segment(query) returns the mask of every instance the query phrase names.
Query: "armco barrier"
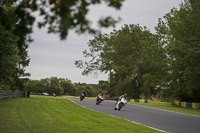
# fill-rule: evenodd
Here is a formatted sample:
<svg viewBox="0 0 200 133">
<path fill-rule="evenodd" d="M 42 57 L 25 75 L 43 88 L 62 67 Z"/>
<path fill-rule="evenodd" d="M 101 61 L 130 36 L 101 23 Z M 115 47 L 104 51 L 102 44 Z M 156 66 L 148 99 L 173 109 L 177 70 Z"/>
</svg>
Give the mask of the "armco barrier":
<svg viewBox="0 0 200 133">
<path fill-rule="evenodd" d="M 180 106 L 180 102 L 176 100 L 174 101 L 174 105 L 179 106 Z"/>
<path fill-rule="evenodd" d="M 186 102 L 186 108 L 192 108 L 192 103 L 188 102 Z"/>
<path fill-rule="evenodd" d="M 181 107 L 187 108 L 200 109 L 200 103 L 196 103 L 186 102 L 182 102 L 175 100 L 174 103 L 174 105 Z"/>
<path fill-rule="evenodd" d="M 181 102 L 181 107 L 186 107 L 186 102 Z"/>
<path fill-rule="evenodd" d="M 0 100 L 11 98 L 16 97 L 23 97 L 24 95 L 24 91 L 14 90 L 15 91 L 7 90 L 3 90 L 1 91 L 0 92 Z"/>
<path fill-rule="evenodd" d="M 145 99 L 141 99 L 138 101 L 144 103 L 145 101 Z"/>
<path fill-rule="evenodd" d="M 134 101 L 134 99 L 130 99 L 130 103 L 133 103 Z"/>
<path fill-rule="evenodd" d="M 200 103 L 192 103 L 192 108 L 195 109 L 199 109 L 200 107 Z"/>
<path fill-rule="evenodd" d="M 137 99 L 134 99 L 134 102 L 139 102 L 141 100 Z"/>
</svg>

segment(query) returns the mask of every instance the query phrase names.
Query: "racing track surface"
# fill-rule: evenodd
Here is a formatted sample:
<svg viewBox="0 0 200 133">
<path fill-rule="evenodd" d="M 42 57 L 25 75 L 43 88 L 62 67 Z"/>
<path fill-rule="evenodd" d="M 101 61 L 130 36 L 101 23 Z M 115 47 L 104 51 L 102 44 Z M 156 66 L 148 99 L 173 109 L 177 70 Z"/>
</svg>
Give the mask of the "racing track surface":
<svg viewBox="0 0 200 133">
<path fill-rule="evenodd" d="M 129 104 L 128 104 L 119 111 L 115 111 L 114 108 L 114 102 L 110 101 L 103 101 L 100 105 L 96 105 L 95 100 L 85 100 L 81 101 L 78 99 L 69 99 L 79 105 L 83 106 L 90 109 L 108 114 L 119 117 L 138 123 L 155 128 L 161 130 L 172 133 L 200 133 L 200 117 L 196 116 L 185 115 L 183 114 L 172 112 L 156 109 L 137 105 Z"/>
</svg>

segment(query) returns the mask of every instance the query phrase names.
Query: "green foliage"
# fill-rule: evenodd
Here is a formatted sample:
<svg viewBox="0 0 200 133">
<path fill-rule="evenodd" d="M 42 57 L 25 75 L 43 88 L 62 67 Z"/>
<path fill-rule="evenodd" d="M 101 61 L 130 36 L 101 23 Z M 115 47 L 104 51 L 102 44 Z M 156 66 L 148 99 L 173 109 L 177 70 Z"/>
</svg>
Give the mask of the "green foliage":
<svg viewBox="0 0 200 133">
<path fill-rule="evenodd" d="M 200 2 L 195 0 L 185 0 L 185 3 L 182 3 L 179 10 L 173 8 L 170 13 L 166 14 L 164 17 L 166 22 L 160 22 L 158 33 L 161 34 L 161 40 L 165 40 L 166 49 L 168 57 L 169 71 L 168 78 L 167 82 L 169 83 L 169 87 L 173 90 L 174 95 L 180 100 L 189 101 L 200 101 L 200 84 L 199 80 L 200 74 L 200 21 Z"/>
<path fill-rule="evenodd" d="M 38 27 L 41 28 L 47 26 L 48 28 L 48 33 L 57 33 L 59 34 L 61 39 L 66 39 L 67 36 L 69 31 L 73 29 L 78 33 L 84 33 L 86 32 L 94 34 L 94 33 L 99 32 L 99 30 L 91 27 L 91 20 L 86 17 L 89 11 L 89 6 L 101 4 L 104 2 L 108 7 L 111 7 L 116 9 L 120 9 L 124 0 L 107 0 L 103 1 L 97 0 L 58 0 L 60 1 L 54 0 L 32 0 L 24 1 L 18 0 L 16 1 L 9 1 L 10 3 L 14 5 L 15 4 L 18 8 L 19 9 L 16 15 L 18 15 L 22 17 L 21 15 L 26 15 L 23 17 L 30 17 L 26 20 L 32 23 L 25 23 L 25 25 L 32 24 L 33 16 L 29 14 L 36 11 L 38 11 L 40 15 L 40 16 L 44 19 L 39 22 L 38 23 Z M 101 27 L 105 27 L 114 26 L 118 21 L 113 18 L 113 17 L 108 16 L 99 20 L 99 24 Z M 9 2 L 4 1 L 0 4 L 4 5 L 8 3 Z"/>
<path fill-rule="evenodd" d="M 64 91 L 64 90 L 60 84 L 60 80 L 59 79 L 55 77 L 52 77 L 48 80 L 49 84 L 50 84 L 48 89 L 47 89 L 49 93 L 50 94 L 56 93 L 54 94 L 58 95 L 62 95 Z"/>
<path fill-rule="evenodd" d="M 108 81 L 100 80 L 98 84 L 99 85 L 99 89 L 106 90 L 110 89 L 109 88 L 109 82 Z"/>
<path fill-rule="evenodd" d="M 97 74 L 99 71 L 109 73 L 110 78 L 109 81 L 109 93 L 111 96 L 120 94 L 125 92 L 129 94 L 130 97 L 139 98 L 141 94 L 147 97 L 156 96 L 156 97 L 165 99 L 176 98 L 180 100 L 197 102 L 200 101 L 200 84 L 199 80 L 200 74 L 200 44 L 199 46 L 200 38 L 200 2 L 195 0 L 185 0 L 185 2 L 180 5 L 180 9 L 172 9 L 171 12 L 164 16 L 165 21 L 159 19 L 155 34 L 150 33 L 145 27 L 143 28 L 138 25 L 126 25 L 119 31 L 114 31 L 109 34 L 100 35 L 89 41 L 88 45 L 90 50 L 83 52 L 85 58 L 89 58 L 89 61 L 84 62 L 80 60 L 75 62 L 75 65 L 79 68 L 84 69 L 82 73 L 84 75 L 92 73 Z"/>
<path fill-rule="evenodd" d="M 64 79 L 59 79 L 56 77 L 50 77 L 52 78 L 48 78 L 39 80 L 29 80 L 26 85 L 26 89 L 29 91 L 39 93 L 47 92 L 48 93 L 51 95 L 54 93 L 57 95 L 63 95 L 64 93 L 64 86 L 66 90 L 66 88 L 63 84 L 63 80 L 66 80 Z"/>
<path fill-rule="evenodd" d="M 89 10 L 89 6 L 103 3 L 102 1 L 96 0 L 58 0 L 60 1 L 54 0 L 0 0 L 0 32 L 2 32 L 1 39 L 1 47 L 2 49 L 1 52 L 2 55 L 6 55 L 7 53 L 6 48 L 2 48 L 2 47 L 7 47 L 11 46 L 7 50 L 11 52 L 13 51 L 13 55 L 10 54 L 8 55 L 13 57 L 4 56 L 0 57 L 2 58 L 2 65 L 7 63 L 3 63 L 6 59 L 8 62 L 8 58 L 12 58 L 17 55 L 16 60 L 9 60 L 11 65 L 10 67 L 5 67 L 4 69 L 1 69 L 2 73 L 6 68 L 8 68 L 2 76 L 0 80 L 0 89 L 19 89 L 23 90 L 25 82 L 27 82 L 27 77 L 31 75 L 25 72 L 25 68 L 29 65 L 30 59 L 28 56 L 28 50 L 27 52 L 28 45 L 32 40 L 30 35 L 32 32 L 33 25 L 35 20 L 35 16 L 33 16 L 33 12 L 39 12 L 41 17 L 44 18 L 38 24 L 39 28 L 46 26 L 48 27 L 48 33 L 56 33 L 60 34 L 60 38 L 64 39 L 67 37 L 69 30 L 74 30 L 78 33 L 83 33 L 88 32 L 93 34 L 98 32 L 99 30 L 91 28 L 91 22 L 86 16 Z M 113 26 L 119 21 L 109 17 L 104 17 L 106 18 L 99 21 L 100 26 L 105 27 Z M 124 0 L 105 0 L 106 5 L 120 10 L 121 5 Z M 2 38 L 5 34 L 10 35 L 10 37 Z M 63 93 L 63 90 L 58 90 L 54 88 L 54 90 L 59 91 L 58 93 Z M 11 42 L 13 44 L 6 45 Z M 9 69 L 12 68 L 12 71 Z M 15 64 L 15 66 L 12 65 Z"/>
<path fill-rule="evenodd" d="M 1 44 L 2 52 L 1 50 L 2 55 L 6 55 L 8 51 L 12 52 L 13 50 L 13 55 L 15 55 L 16 60 L 10 59 L 9 61 L 11 64 L 12 70 L 10 70 L 9 66 L 5 67 L 4 70 L 6 69 L 7 73 L 8 74 L 4 75 L 4 79 L 7 78 L 8 80 L 4 82 L 9 86 L 5 86 L 1 88 L 6 89 L 19 89 L 23 90 L 24 88 L 24 83 L 28 80 L 24 77 L 29 76 L 29 74 L 25 72 L 25 67 L 29 65 L 29 60 L 27 52 L 27 43 L 30 42 L 30 38 L 28 36 L 29 32 L 30 34 L 32 29 L 31 25 L 32 25 L 34 20 L 33 19 L 25 10 L 22 10 L 15 5 L 13 0 L 7 1 L 2 0 L 0 4 L 0 21 L 1 33 L 10 36 L 10 40 L 6 39 L 9 37 L 1 38 L 4 41 Z M 8 63 L 8 56 L 2 56 L 2 60 L 7 60 Z M 12 81 L 12 83 L 8 84 L 5 82 L 9 82 Z M 8 43 L 12 43 L 13 44 L 8 44 Z M 9 49 L 13 49 L 12 51 Z M 13 40 L 13 42 L 10 41 Z M 6 50 L 7 47 L 7 52 Z"/>
<path fill-rule="evenodd" d="M 74 97 L 75 93 L 76 95 L 77 89 L 70 80 L 61 78 L 59 78 L 59 82 L 64 91 L 64 93 L 62 94 L 73 95 Z"/>
<path fill-rule="evenodd" d="M 75 87 L 77 88 L 76 96 L 77 94 L 79 96 L 83 91 L 84 89 L 87 95 L 85 95 L 90 97 L 93 96 L 94 97 L 98 95 L 98 90 L 93 87 L 95 86 L 91 84 L 81 83 L 75 83 Z"/>
<path fill-rule="evenodd" d="M 20 58 L 18 55 L 19 51 L 16 44 L 17 44 L 17 37 L 12 34 L 11 32 L 7 31 L 0 25 L 0 88 L 5 90 L 6 89 L 12 89 L 11 86 L 12 86 L 16 83 L 15 82 L 13 78 L 16 72 L 16 65 L 18 62 Z"/>
<path fill-rule="evenodd" d="M 154 88 L 162 82 L 159 80 L 162 75 L 159 74 L 159 72 L 163 72 L 162 69 L 163 65 L 165 65 L 163 57 L 165 57 L 162 46 L 159 45 L 157 41 L 158 41 L 157 37 L 148 31 L 145 27 L 143 28 L 138 25 L 124 25 L 121 30 L 111 32 L 108 36 L 108 34 L 101 35 L 89 41 L 88 46 L 89 44 L 90 51 L 84 51 L 83 53 L 85 58 L 90 58 L 89 62 L 77 61 L 75 62 L 76 66 L 80 68 L 84 68 L 83 75 L 98 71 L 109 72 L 110 76 L 110 82 L 109 93 L 112 95 L 119 95 L 126 92 L 132 97 L 139 98 L 139 94 L 140 95 L 142 91 L 145 95 L 147 97 L 154 93 L 152 88 Z M 147 84 L 143 78 L 149 82 L 154 81 L 152 84 Z M 150 76 L 142 77 L 146 75 L 144 74 L 149 74 Z M 147 93 L 146 89 L 152 92 Z"/>
<path fill-rule="evenodd" d="M 37 93 L 41 93 L 46 92 L 50 94 L 51 95 L 53 95 L 54 92 L 57 95 L 65 95 L 78 96 L 85 90 L 87 94 L 87 96 L 97 96 L 98 92 L 97 87 L 99 85 L 82 83 L 76 83 L 74 84 L 68 79 L 53 77 L 50 78 L 47 78 L 39 80 L 29 80 L 26 85 L 26 89 L 29 91 Z"/>
</svg>

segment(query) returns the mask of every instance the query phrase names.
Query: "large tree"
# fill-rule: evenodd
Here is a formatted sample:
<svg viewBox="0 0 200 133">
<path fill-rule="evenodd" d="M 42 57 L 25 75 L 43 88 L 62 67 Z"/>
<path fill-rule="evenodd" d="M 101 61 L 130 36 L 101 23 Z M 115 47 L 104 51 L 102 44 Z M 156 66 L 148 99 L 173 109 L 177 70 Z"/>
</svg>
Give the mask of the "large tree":
<svg viewBox="0 0 200 133">
<path fill-rule="evenodd" d="M 200 74 L 200 7 L 200 1 L 196 0 L 185 0 L 185 2 L 180 5 L 180 9 L 172 9 L 170 13 L 166 14 L 163 21 L 160 19 L 157 30 L 160 37 L 160 42 L 165 43 L 168 59 L 168 67 L 169 65 L 168 73 L 168 77 L 166 83 L 168 83 L 168 87 L 171 91 L 178 99 L 186 101 L 200 101 L 200 84 L 199 80 Z"/>
<path fill-rule="evenodd" d="M 89 61 L 84 62 L 80 60 L 75 62 L 76 66 L 84 69 L 83 75 L 98 71 L 105 72 L 109 72 L 110 80 L 110 94 L 113 95 L 124 93 L 126 92 L 131 96 L 135 98 L 139 98 L 140 94 L 143 93 L 147 97 L 154 93 L 155 93 L 153 89 L 158 85 L 160 85 L 162 81 L 160 77 L 162 76 L 158 72 L 162 72 L 163 63 L 165 58 L 162 46 L 159 45 L 156 34 L 154 35 L 148 31 L 145 27 L 143 28 L 138 25 L 124 25 L 121 30 L 112 32 L 108 34 L 101 35 L 89 41 L 88 46 L 89 44 L 90 51 L 84 51 L 84 58 L 90 58 Z"/>
<path fill-rule="evenodd" d="M 32 30 L 32 26 L 34 19 L 25 9 L 22 9 L 15 5 L 14 4 L 14 0 L 6 1 L 2 0 L 0 3 L 0 20 L 1 32 L 4 33 L 10 32 L 10 38 L 14 36 L 16 38 L 14 46 L 17 50 L 18 62 L 13 62 L 14 65 L 15 63 L 15 72 L 10 79 L 14 82 L 8 86 L 12 89 L 24 89 L 24 83 L 26 79 L 25 77 L 29 75 L 29 74 L 25 72 L 25 67 L 27 67 L 29 63 L 29 59 L 27 50 L 28 44 L 31 40 L 29 34 L 30 34 Z M 4 49 L 10 45 L 5 46 L 5 44 L 10 43 L 10 42 L 5 39 L 4 42 L 1 42 L 1 45 L 4 45 Z M 6 54 L 6 51 L 1 52 L 5 52 L 1 54 Z M 7 49 L 10 53 L 12 51 L 8 49 Z M 3 57 L 5 61 L 7 59 Z M 8 68 L 3 68 L 6 69 Z M 14 71 L 9 71 L 12 72 Z"/>
<path fill-rule="evenodd" d="M 15 75 L 17 71 L 16 64 L 19 62 L 20 58 L 18 55 L 19 51 L 16 44 L 17 44 L 17 37 L 15 36 L 10 32 L 6 30 L 0 24 L 0 90 L 3 89 L 13 89 L 11 88 L 15 83 L 15 82 L 13 78 Z"/>
</svg>

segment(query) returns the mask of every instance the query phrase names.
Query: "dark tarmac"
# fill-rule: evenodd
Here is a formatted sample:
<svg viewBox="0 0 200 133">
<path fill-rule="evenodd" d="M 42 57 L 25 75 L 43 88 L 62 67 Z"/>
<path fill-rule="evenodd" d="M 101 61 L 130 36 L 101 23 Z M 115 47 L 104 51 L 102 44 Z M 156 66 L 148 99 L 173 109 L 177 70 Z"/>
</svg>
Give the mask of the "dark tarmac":
<svg viewBox="0 0 200 133">
<path fill-rule="evenodd" d="M 69 99 L 79 105 L 96 111 L 105 113 L 114 116 L 123 118 L 140 124 L 163 131 L 173 133 L 200 133 L 200 117 L 196 116 L 186 115 L 184 114 L 167 111 L 137 105 L 129 104 L 128 104 L 119 111 L 115 111 L 114 108 L 115 103 L 112 101 L 103 101 L 100 105 L 96 105 L 96 101 L 94 100 L 85 100 L 81 101 L 78 99 Z"/>
</svg>

